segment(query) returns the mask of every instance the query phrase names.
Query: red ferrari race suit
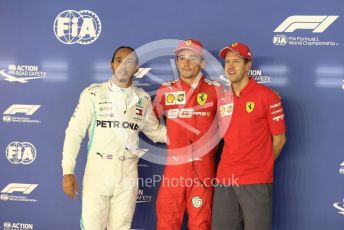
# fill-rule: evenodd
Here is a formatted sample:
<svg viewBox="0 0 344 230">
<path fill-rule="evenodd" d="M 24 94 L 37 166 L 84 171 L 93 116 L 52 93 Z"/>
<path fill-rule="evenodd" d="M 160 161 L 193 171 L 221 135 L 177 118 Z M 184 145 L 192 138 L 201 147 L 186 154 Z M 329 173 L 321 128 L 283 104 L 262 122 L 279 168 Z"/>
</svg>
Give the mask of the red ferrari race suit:
<svg viewBox="0 0 344 230">
<path fill-rule="evenodd" d="M 169 140 L 166 164 L 156 203 L 157 215 L 157 229 L 179 230 L 182 223 L 185 210 L 187 211 L 188 217 L 188 229 L 193 230 L 210 229 L 211 225 L 211 211 L 213 196 L 212 180 L 215 176 L 215 156 L 219 139 L 217 133 L 218 128 L 217 109 L 217 101 L 223 92 L 223 86 L 218 82 L 210 80 L 199 74 L 192 86 L 180 79 L 162 84 L 157 93 L 154 104 L 155 110 L 159 116 L 165 113 L 167 130 Z"/>
</svg>

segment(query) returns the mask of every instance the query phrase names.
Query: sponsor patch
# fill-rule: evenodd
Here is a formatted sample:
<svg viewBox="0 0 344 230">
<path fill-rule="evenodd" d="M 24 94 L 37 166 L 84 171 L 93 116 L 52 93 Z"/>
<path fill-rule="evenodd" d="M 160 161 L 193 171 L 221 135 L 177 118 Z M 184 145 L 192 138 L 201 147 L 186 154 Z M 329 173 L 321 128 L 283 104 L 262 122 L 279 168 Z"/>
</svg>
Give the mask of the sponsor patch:
<svg viewBox="0 0 344 230">
<path fill-rule="evenodd" d="M 254 110 L 255 106 L 255 103 L 253 102 L 246 102 L 246 110 L 249 114 L 250 113 Z"/>
<path fill-rule="evenodd" d="M 165 93 L 165 105 L 169 105 L 182 104 L 186 104 L 186 96 L 185 91 L 178 91 L 176 92 L 171 92 Z"/>
<path fill-rule="evenodd" d="M 197 101 L 199 105 L 204 105 L 206 103 L 208 96 L 208 94 L 203 92 L 199 93 L 197 95 Z"/>
<path fill-rule="evenodd" d="M 220 106 L 220 115 L 221 117 L 228 116 L 232 115 L 233 109 L 234 104 L 232 103 L 228 103 L 230 104 L 227 104 Z"/>
</svg>

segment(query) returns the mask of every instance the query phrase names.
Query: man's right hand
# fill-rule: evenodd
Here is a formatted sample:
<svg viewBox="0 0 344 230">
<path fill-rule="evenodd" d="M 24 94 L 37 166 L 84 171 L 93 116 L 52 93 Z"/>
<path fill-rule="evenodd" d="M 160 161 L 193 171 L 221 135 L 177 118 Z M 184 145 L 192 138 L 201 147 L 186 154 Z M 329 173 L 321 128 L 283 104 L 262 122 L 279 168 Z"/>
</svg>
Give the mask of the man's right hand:
<svg viewBox="0 0 344 230">
<path fill-rule="evenodd" d="M 66 195 L 71 198 L 76 198 L 76 197 L 78 193 L 78 187 L 76 178 L 74 174 L 68 174 L 63 176 L 63 190 Z"/>
</svg>

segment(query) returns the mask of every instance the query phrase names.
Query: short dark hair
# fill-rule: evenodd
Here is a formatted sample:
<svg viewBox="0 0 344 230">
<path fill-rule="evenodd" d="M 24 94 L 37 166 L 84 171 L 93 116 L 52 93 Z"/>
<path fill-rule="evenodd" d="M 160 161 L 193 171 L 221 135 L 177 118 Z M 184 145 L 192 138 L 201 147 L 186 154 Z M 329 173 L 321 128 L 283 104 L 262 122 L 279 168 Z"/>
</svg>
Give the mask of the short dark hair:
<svg viewBox="0 0 344 230">
<path fill-rule="evenodd" d="M 250 60 L 246 58 L 242 58 L 244 59 L 244 63 L 246 64 L 250 62 Z"/>
<path fill-rule="evenodd" d="M 138 56 L 134 49 L 134 48 L 127 46 L 121 46 L 117 48 L 113 54 L 111 61 L 111 63 L 113 63 L 117 52 L 121 49 L 127 49 L 131 50 L 134 55 L 136 59 L 136 61 L 137 65 L 139 61 Z"/>
</svg>

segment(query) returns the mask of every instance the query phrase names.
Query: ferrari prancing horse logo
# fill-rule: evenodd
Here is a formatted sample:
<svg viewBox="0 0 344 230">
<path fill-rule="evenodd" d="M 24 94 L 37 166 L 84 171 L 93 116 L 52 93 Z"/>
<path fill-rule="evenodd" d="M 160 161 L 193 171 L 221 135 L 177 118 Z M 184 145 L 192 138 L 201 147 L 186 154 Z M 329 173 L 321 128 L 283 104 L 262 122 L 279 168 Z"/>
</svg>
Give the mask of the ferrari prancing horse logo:
<svg viewBox="0 0 344 230">
<path fill-rule="evenodd" d="M 254 102 L 246 102 L 246 110 L 249 114 L 250 113 L 254 110 L 255 104 Z"/>
<path fill-rule="evenodd" d="M 197 101 L 199 105 L 204 105 L 206 103 L 208 95 L 207 93 L 201 92 L 203 93 L 198 93 L 197 97 Z"/>
</svg>

